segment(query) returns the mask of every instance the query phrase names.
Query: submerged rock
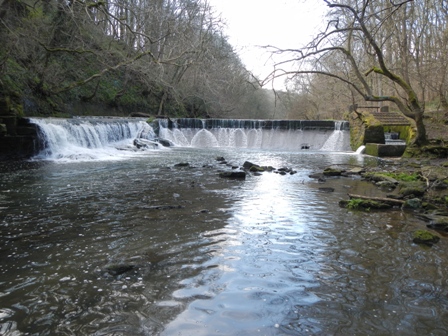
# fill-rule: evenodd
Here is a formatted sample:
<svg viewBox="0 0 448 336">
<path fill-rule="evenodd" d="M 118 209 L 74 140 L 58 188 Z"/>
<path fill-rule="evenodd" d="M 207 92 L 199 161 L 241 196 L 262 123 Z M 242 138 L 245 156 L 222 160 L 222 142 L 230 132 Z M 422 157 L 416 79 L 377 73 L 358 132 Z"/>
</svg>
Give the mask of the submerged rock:
<svg viewBox="0 0 448 336">
<path fill-rule="evenodd" d="M 219 173 L 219 176 L 222 178 L 239 179 L 245 179 L 246 177 L 246 173 L 243 171 L 230 171 L 226 172 L 223 172 Z"/>
<path fill-rule="evenodd" d="M 128 273 L 136 269 L 136 265 L 132 264 L 117 264 L 115 265 L 110 265 L 105 268 L 105 269 L 110 275 L 115 276 L 121 275 L 125 273 Z"/>
<path fill-rule="evenodd" d="M 418 230 L 413 233 L 413 242 L 417 244 L 421 244 L 429 246 L 431 246 L 436 243 L 440 240 L 440 237 L 426 230 Z"/>
<path fill-rule="evenodd" d="M 326 192 L 331 193 L 329 192 L 334 192 L 335 189 L 331 187 L 322 187 L 317 189 L 322 192 Z"/>
<path fill-rule="evenodd" d="M 182 162 L 175 164 L 174 167 L 188 167 L 191 165 L 187 162 Z"/>
</svg>

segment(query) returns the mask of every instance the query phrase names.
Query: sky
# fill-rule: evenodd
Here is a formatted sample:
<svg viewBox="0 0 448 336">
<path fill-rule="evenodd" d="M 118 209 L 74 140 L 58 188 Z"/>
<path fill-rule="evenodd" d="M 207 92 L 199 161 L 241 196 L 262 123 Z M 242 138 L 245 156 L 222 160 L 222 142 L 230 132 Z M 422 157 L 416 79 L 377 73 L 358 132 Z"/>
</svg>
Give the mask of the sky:
<svg viewBox="0 0 448 336">
<path fill-rule="evenodd" d="M 229 41 L 234 47 L 240 56 L 247 69 L 263 80 L 273 69 L 273 63 L 270 59 L 270 54 L 263 50 L 260 46 L 270 45 L 282 48 L 297 48 L 311 41 L 311 37 L 322 25 L 324 21 L 324 14 L 327 9 L 323 1 L 319 0 L 208 0 L 209 4 L 215 8 L 216 12 L 220 13 L 227 25 L 225 31 L 229 37 Z M 273 83 L 276 89 L 284 88 L 282 78 Z"/>
</svg>

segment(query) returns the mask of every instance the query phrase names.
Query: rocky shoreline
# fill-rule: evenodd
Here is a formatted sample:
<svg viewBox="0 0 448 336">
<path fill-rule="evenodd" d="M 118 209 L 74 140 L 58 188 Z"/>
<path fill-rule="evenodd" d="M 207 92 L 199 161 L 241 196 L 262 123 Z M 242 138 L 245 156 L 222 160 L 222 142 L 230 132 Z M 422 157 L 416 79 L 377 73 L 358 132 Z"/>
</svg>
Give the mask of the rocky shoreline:
<svg viewBox="0 0 448 336">
<path fill-rule="evenodd" d="M 346 169 L 335 167 L 329 167 L 309 177 L 319 178 L 323 180 L 327 177 L 336 176 L 346 176 L 357 174 L 363 179 L 370 182 L 380 190 L 382 197 L 372 197 L 361 195 L 348 194 L 349 199 L 340 201 L 340 206 L 355 211 L 385 211 L 398 208 L 404 211 L 412 211 L 420 218 L 427 222 L 426 229 L 414 232 L 414 243 L 430 246 L 438 242 L 441 236 L 447 235 L 448 231 L 448 158 L 422 156 L 420 157 L 385 159 L 381 160 L 379 165 L 375 167 L 361 167 L 353 169 Z"/>
</svg>

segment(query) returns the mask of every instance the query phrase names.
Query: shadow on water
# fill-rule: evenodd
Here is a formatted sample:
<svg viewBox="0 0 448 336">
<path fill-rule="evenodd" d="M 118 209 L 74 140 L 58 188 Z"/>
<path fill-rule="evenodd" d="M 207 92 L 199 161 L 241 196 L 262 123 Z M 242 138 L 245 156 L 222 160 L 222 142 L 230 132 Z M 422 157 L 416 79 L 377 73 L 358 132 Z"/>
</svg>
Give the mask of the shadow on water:
<svg viewBox="0 0 448 336">
<path fill-rule="evenodd" d="M 310 173 L 329 165 L 358 165 L 369 159 L 354 154 L 269 152 L 257 150 L 191 149 L 175 149 L 165 152 L 151 152 L 128 160 L 63 163 L 48 162 L 32 169 L 12 170 L 2 173 L 0 200 L 0 252 L 2 277 L 0 281 L 0 329 L 3 334 L 62 335 L 328 335 L 446 334 L 448 327 L 446 316 L 448 298 L 446 269 L 448 246 L 444 238 L 430 250 L 411 243 L 410 232 L 424 224 L 411 214 L 397 210 L 385 213 L 358 213 L 339 208 L 338 201 L 354 190 L 377 190 L 357 178 L 333 178 L 321 183 L 308 177 Z M 282 176 L 274 173 L 265 173 L 242 180 L 219 179 L 217 174 L 224 166 L 214 159 L 223 155 L 230 164 L 240 165 L 246 160 L 265 165 L 294 167 L 298 174 Z M 334 192 L 322 192 L 322 186 L 333 188 Z M 189 165 L 175 166 L 188 161 Z"/>
</svg>

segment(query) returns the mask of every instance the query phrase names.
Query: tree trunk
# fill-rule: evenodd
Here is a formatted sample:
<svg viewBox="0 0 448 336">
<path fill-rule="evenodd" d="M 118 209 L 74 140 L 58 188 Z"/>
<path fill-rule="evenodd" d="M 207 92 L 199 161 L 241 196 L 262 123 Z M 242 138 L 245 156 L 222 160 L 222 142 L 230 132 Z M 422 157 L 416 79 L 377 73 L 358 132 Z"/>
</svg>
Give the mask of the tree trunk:
<svg viewBox="0 0 448 336">
<path fill-rule="evenodd" d="M 439 92 L 440 103 L 442 108 L 444 111 L 448 111 L 448 103 L 447 98 L 444 91 L 442 87 L 440 87 Z"/>
<path fill-rule="evenodd" d="M 419 111 L 415 113 L 415 117 L 414 119 L 416 126 L 417 134 L 414 142 L 417 146 L 421 146 L 427 144 L 428 141 L 426 132 L 426 128 L 424 124 L 423 117 L 423 112 Z"/>
<path fill-rule="evenodd" d="M 160 116 L 161 116 L 163 111 L 165 102 L 166 102 L 167 96 L 167 92 L 165 91 L 162 97 L 160 102 L 158 111 L 157 115 Z"/>
</svg>

